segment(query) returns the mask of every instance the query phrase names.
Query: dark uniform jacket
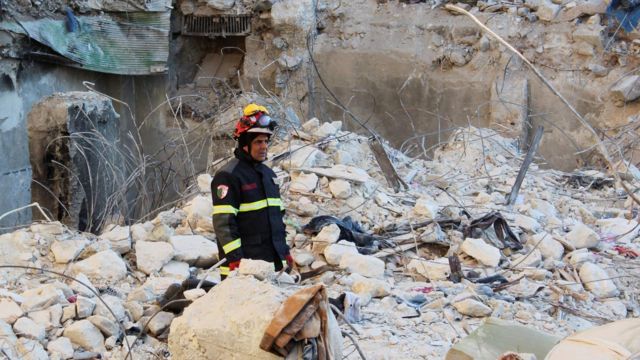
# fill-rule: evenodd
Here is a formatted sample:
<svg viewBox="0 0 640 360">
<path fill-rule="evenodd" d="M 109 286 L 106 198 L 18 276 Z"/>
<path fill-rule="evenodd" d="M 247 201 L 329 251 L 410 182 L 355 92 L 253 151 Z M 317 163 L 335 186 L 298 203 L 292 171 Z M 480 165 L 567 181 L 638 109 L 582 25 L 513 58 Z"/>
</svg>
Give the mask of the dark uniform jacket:
<svg viewBox="0 0 640 360">
<path fill-rule="evenodd" d="M 228 264 L 244 258 L 256 259 L 273 262 L 277 270 L 281 269 L 286 255 L 290 254 L 285 239 L 285 226 L 283 220 L 284 209 L 281 199 L 275 173 L 268 167 L 262 163 L 256 162 L 244 151 L 240 149 L 235 149 L 235 158 L 216 173 L 211 184 L 213 203 L 213 220 L 220 256 L 227 258 L 227 262 L 220 269 L 222 275 L 227 275 L 229 271 Z"/>
</svg>

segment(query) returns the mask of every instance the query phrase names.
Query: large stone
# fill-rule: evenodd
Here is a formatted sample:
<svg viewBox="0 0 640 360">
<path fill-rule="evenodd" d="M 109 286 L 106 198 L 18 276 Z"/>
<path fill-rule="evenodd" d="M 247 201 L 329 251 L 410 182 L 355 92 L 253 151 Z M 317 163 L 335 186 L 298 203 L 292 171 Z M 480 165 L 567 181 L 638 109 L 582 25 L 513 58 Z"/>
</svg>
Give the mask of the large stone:
<svg viewBox="0 0 640 360">
<path fill-rule="evenodd" d="M 523 254 L 519 254 L 512 256 L 512 266 L 518 269 L 530 268 L 539 266 L 542 261 L 542 257 L 541 253 L 539 249 L 535 249 Z"/>
<path fill-rule="evenodd" d="M 55 262 L 58 263 L 65 264 L 75 260 L 80 253 L 86 246 L 90 242 L 86 239 L 81 239 L 73 239 L 58 241 L 54 241 L 51 246 L 51 250 L 54 256 Z"/>
<path fill-rule="evenodd" d="M 475 317 L 484 317 L 488 316 L 492 313 L 492 309 L 483 303 L 473 299 L 468 298 L 458 302 L 453 303 L 454 308 L 459 312 L 464 315 Z"/>
<path fill-rule="evenodd" d="M 345 240 L 341 240 L 336 243 L 328 246 L 324 249 L 324 255 L 326 260 L 328 264 L 335 265 L 339 265 L 343 256 L 347 254 L 358 254 L 357 248 L 354 243 Z"/>
<path fill-rule="evenodd" d="M 153 229 L 154 225 L 150 222 L 140 223 L 132 225 L 130 228 L 133 242 L 142 241 L 147 241 L 150 233 Z"/>
<path fill-rule="evenodd" d="M 114 283 L 125 277 L 127 273 L 126 265 L 120 256 L 112 250 L 104 250 L 86 259 L 72 265 L 71 269 L 74 274 L 83 273 L 90 278 L 93 283 Z"/>
<path fill-rule="evenodd" d="M 127 301 L 133 301 L 146 302 L 153 301 L 166 292 L 167 289 L 173 284 L 179 283 L 181 282 L 174 277 L 148 277 L 144 284 L 132 290 L 127 296 Z"/>
<path fill-rule="evenodd" d="M 545 233 L 540 233 L 533 236 L 527 243 L 537 247 L 540 251 L 543 260 L 549 259 L 560 260 L 564 253 L 564 246 L 559 242 L 555 240 L 551 234 Z"/>
<path fill-rule="evenodd" d="M 540 20 L 547 21 L 552 21 L 557 16 L 559 12 L 562 7 L 561 5 L 555 4 L 550 0 L 541 0 L 536 13 Z"/>
<path fill-rule="evenodd" d="M 326 247 L 338 241 L 340 236 L 340 229 L 336 224 L 331 224 L 322 228 L 320 232 L 313 238 L 313 243 L 312 248 L 315 253 L 322 253 Z"/>
<path fill-rule="evenodd" d="M 407 266 L 408 270 L 414 271 L 431 281 L 447 280 L 450 274 L 450 268 L 449 263 L 447 258 L 439 258 L 432 260 L 412 259 Z"/>
<path fill-rule="evenodd" d="M 118 297 L 111 295 L 102 295 L 102 301 L 98 301 L 95 308 L 94 314 L 102 316 L 107 318 L 112 319 L 119 321 L 126 319 L 126 312 L 123 303 L 125 302 Z M 114 314 L 116 318 L 114 319 Z"/>
<path fill-rule="evenodd" d="M 166 329 L 168 329 L 172 322 L 175 317 L 175 315 L 169 312 L 161 311 L 154 316 L 150 321 L 148 327 L 151 333 L 155 336 L 162 334 Z"/>
<path fill-rule="evenodd" d="M 260 280 L 269 279 L 273 277 L 275 273 L 275 268 L 273 263 L 260 260 L 242 259 L 239 269 L 239 273 L 245 275 L 250 275 L 254 276 Z"/>
<path fill-rule="evenodd" d="M 60 337 L 56 339 L 51 341 L 47 345 L 47 349 L 51 354 L 55 354 L 59 355 L 61 359 L 69 359 L 73 357 L 74 351 L 71 341 L 66 337 Z"/>
<path fill-rule="evenodd" d="M 104 338 L 99 329 L 94 326 L 89 320 L 80 320 L 69 325 L 64 329 L 63 334 L 66 337 L 74 344 L 90 351 L 101 353 L 105 352 L 107 350 L 104 346 Z"/>
<path fill-rule="evenodd" d="M 577 223 L 573 228 L 565 237 L 568 242 L 573 245 L 575 249 L 590 248 L 596 247 L 599 243 L 600 239 L 597 233 L 587 226 L 581 223 Z"/>
<path fill-rule="evenodd" d="M 170 261 L 163 267 L 160 274 L 166 276 L 173 277 L 181 281 L 187 279 L 190 275 L 189 264 L 185 262 L 174 261 Z"/>
<path fill-rule="evenodd" d="M 7 265 L 12 265 L 33 266 L 33 261 L 35 257 L 34 251 L 36 251 L 37 240 L 29 233 L 23 230 L 19 230 L 12 233 L 0 235 L 0 264 Z M 24 275 L 24 270 L 0 269 L 0 285 L 13 281 Z"/>
<path fill-rule="evenodd" d="M 21 317 L 14 323 L 13 328 L 17 336 L 24 337 L 40 341 L 44 340 L 46 334 L 45 327 L 37 323 L 31 319 L 27 317 Z"/>
<path fill-rule="evenodd" d="M 610 97 L 614 104 L 619 107 L 623 106 L 626 102 L 630 102 L 635 100 L 640 97 L 640 75 L 630 75 L 620 80 L 611 88 L 610 93 Z"/>
<path fill-rule="evenodd" d="M 600 228 L 600 233 L 607 237 L 611 236 L 615 236 L 617 242 L 628 243 L 637 238 L 640 230 L 638 223 L 634 220 L 627 220 L 623 218 L 610 218 L 608 219 L 600 219 L 596 221 L 596 225 Z"/>
<path fill-rule="evenodd" d="M 480 263 L 487 266 L 496 267 L 499 263 L 501 256 L 500 250 L 495 247 L 488 244 L 482 239 L 468 238 L 464 240 L 461 246 L 461 250 L 478 261 Z"/>
<path fill-rule="evenodd" d="M 69 308 L 64 309 L 70 309 L 66 311 L 74 311 L 71 313 L 72 317 L 76 317 L 82 319 L 86 318 L 92 315 L 96 307 L 96 301 L 100 301 L 95 299 L 82 296 L 78 296 L 75 303 Z"/>
<path fill-rule="evenodd" d="M 581 25 L 577 26 L 577 29 L 573 32 L 572 37 L 575 42 L 582 41 L 594 46 L 597 50 L 601 50 L 603 48 L 602 39 L 602 34 L 604 27 L 599 24 L 587 25 Z"/>
<path fill-rule="evenodd" d="M 17 344 L 17 350 L 19 355 L 19 359 L 24 360 L 49 360 L 49 356 L 40 342 L 40 341 L 32 339 L 24 338 L 19 338 Z"/>
<path fill-rule="evenodd" d="M 33 233 L 53 235 L 60 235 L 64 234 L 65 226 L 58 221 L 53 221 L 55 222 L 51 222 L 32 224 L 30 227 L 30 231 Z"/>
<path fill-rule="evenodd" d="M 49 284 L 42 285 L 34 289 L 30 289 L 22 293 L 21 295 L 24 299 L 21 305 L 22 310 L 26 312 L 37 310 L 59 303 L 66 303 L 66 298 L 65 293 L 57 283 Z M 70 289 L 66 289 L 67 293 L 71 293 Z"/>
<path fill-rule="evenodd" d="M 218 255 L 218 249 L 215 241 L 210 240 L 203 236 L 199 235 L 174 235 L 168 240 L 175 250 L 174 259 L 176 260 L 186 262 L 193 266 L 208 267 L 212 265 L 217 261 Z"/>
<path fill-rule="evenodd" d="M 292 175 L 292 180 L 290 186 L 290 190 L 295 191 L 301 192 L 310 193 L 314 191 L 317 185 L 318 181 L 318 176 L 314 173 L 303 173 L 303 172 L 296 175 Z"/>
<path fill-rule="evenodd" d="M 101 234 L 100 237 L 101 238 L 109 241 L 112 249 L 120 254 L 125 254 L 131 250 L 132 246 L 132 241 L 129 226 L 120 226 L 116 225 L 107 231 Z"/>
<path fill-rule="evenodd" d="M 321 151 L 317 147 L 311 146 L 293 145 L 291 149 L 292 153 L 291 157 L 287 161 L 283 161 L 282 164 L 283 169 L 287 170 L 291 170 L 308 167 L 314 167 L 327 161 L 327 156 Z"/>
<path fill-rule="evenodd" d="M 161 222 L 156 224 L 149 234 L 146 241 L 151 242 L 168 242 L 170 238 L 174 235 L 174 229 L 168 225 L 165 224 Z"/>
<path fill-rule="evenodd" d="M 300 216 L 305 217 L 309 217 L 314 216 L 318 213 L 319 209 L 317 205 L 313 203 L 306 197 L 302 197 L 297 201 L 292 201 L 287 208 L 288 212 L 290 210 L 294 213 Z"/>
<path fill-rule="evenodd" d="M 350 197 L 352 193 L 351 185 L 348 181 L 340 179 L 335 179 L 337 180 L 332 180 L 329 184 L 329 188 L 332 194 L 336 198 L 341 199 L 345 199 Z"/>
<path fill-rule="evenodd" d="M 281 357 L 260 349 L 259 345 L 264 335 L 264 330 L 271 321 L 275 313 L 289 294 L 285 289 L 277 287 L 268 282 L 262 282 L 252 277 L 241 276 L 228 278 L 186 308 L 183 315 L 173 320 L 170 328 L 169 349 L 173 358 L 197 360 L 216 359 L 238 359 L 271 360 L 281 359 Z M 340 335 L 334 343 L 335 320 L 329 310 L 330 351 L 340 359 L 342 348 Z"/>
<path fill-rule="evenodd" d="M 302 266 L 308 266 L 312 264 L 315 260 L 314 256 L 311 252 L 304 250 L 297 249 L 293 248 L 295 249 L 291 249 L 291 254 L 293 258 L 297 265 Z"/>
<path fill-rule="evenodd" d="M 13 300 L 4 298 L 0 298 L 0 320 L 8 323 L 9 324 L 13 324 L 18 318 L 22 317 L 24 313 L 19 305 Z"/>
<path fill-rule="evenodd" d="M 151 274 L 157 272 L 174 257 L 174 249 L 171 244 L 163 242 L 156 242 L 140 241 L 135 244 L 136 261 L 138 269 L 147 274 Z"/>
<path fill-rule="evenodd" d="M 212 233 L 214 232 L 213 225 L 211 220 L 212 200 L 211 196 L 207 195 L 199 195 L 191 199 L 183 209 L 187 214 L 186 220 L 192 229 L 193 229 L 197 232 Z"/>
<path fill-rule="evenodd" d="M 385 263 L 381 260 L 375 257 L 358 254 L 351 254 L 349 253 L 342 256 L 339 266 L 351 273 L 356 273 L 366 277 L 375 278 L 384 278 Z"/>
<path fill-rule="evenodd" d="M 541 225 L 534 218 L 527 216 L 519 214 L 516 214 L 515 218 L 514 225 L 521 228 L 526 231 L 532 233 L 538 232 L 541 228 Z"/>
<path fill-rule="evenodd" d="M 614 282 L 604 269 L 593 263 L 587 262 L 580 267 L 579 274 L 580 278 L 586 289 L 593 293 L 598 298 L 608 298 L 617 296 L 619 292 Z"/>
<path fill-rule="evenodd" d="M 281 32 L 288 32 L 292 33 L 305 34 L 312 30 L 316 23 L 313 1 L 309 0 L 282 0 L 273 3 L 271 10 L 271 18 L 272 28 L 277 29 Z"/>
<path fill-rule="evenodd" d="M 352 281 L 351 288 L 353 292 L 358 294 L 365 295 L 371 298 L 383 297 L 389 295 L 391 291 L 391 286 L 386 282 L 382 280 L 369 278 L 362 276 L 358 274 L 351 274 L 350 276 Z"/>
<path fill-rule="evenodd" d="M 0 320 L 0 348 L 2 348 L 2 340 L 5 340 L 13 344 L 17 339 L 17 338 L 10 324 L 2 320 Z"/>
<path fill-rule="evenodd" d="M 98 328 L 105 337 L 116 336 L 120 333 L 120 328 L 118 325 L 118 323 L 113 320 L 113 317 L 109 318 L 104 316 L 98 315 L 94 315 L 87 318 L 96 328 Z"/>
<path fill-rule="evenodd" d="M 419 216 L 424 217 L 428 219 L 432 219 L 436 217 L 439 209 L 439 205 L 432 198 L 428 197 L 422 197 L 417 199 L 416 203 L 413 209 L 414 213 Z"/>
<path fill-rule="evenodd" d="M 72 281 L 70 284 L 70 288 L 77 293 L 84 296 L 89 297 L 94 297 L 97 292 L 97 290 L 86 275 L 82 273 L 78 273 L 80 274 L 75 275 L 75 279 L 79 281 Z"/>
<path fill-rule="evenodd" d="M 203 193 L 210 193 L 211 191 L 211 184 L 213 177 L 209 174 L 199 174 L 197 178 L 197 182 L 199 191 Z"/>
</svg>

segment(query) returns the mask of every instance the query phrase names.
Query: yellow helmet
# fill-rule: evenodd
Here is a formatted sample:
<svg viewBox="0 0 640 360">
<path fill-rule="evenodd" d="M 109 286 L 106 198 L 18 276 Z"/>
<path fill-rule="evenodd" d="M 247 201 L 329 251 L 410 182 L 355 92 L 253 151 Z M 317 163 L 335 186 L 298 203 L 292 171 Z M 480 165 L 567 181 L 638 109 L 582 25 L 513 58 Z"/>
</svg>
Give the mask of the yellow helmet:
<svg viewBox="0 0 640 360">
<path fill-rule="evenodd" d="M 263 106 L 253 103 L 252 103 L 248 105 L 243 109 L 243 115 L 245 116 L 249 116 L 253 115 L 258 112 L 260 112 L 268 114 L 268 110 Z"/>
</svg>

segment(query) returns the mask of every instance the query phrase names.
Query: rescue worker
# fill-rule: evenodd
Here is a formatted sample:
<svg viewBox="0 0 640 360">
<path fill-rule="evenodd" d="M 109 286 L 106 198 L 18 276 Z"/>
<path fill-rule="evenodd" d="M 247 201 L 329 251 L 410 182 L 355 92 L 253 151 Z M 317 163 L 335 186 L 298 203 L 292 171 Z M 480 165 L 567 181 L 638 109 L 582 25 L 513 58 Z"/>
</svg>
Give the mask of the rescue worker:
<svg viewBox="0 0 640 360">
<path fill-rule="evenodd" d="M 283 220 L 284 209 L 281 199 L 275 173 L 263 163 L 266 159 L 270 139 L 277 124 L 269 116 L 267 109 L 263 106 L 251 103 L 245 107 L 241 119 L 237 122 L 233 136 L 237 143 L 237 147 L 234 151 L 235 158 L 216 173 L 211 184 L 213 203 L 213 221 L 219 250 L 220 258 L 226 257 L 227 261 L 219 268 L 223 279 L 233 270 L 239 267 L 242 258 L 263 260 L 274 263 L 276 272 L 280 270 L 286 265 L 293 268 L 293 260 L 285 240 L 285 226 Z"/>
</svg>

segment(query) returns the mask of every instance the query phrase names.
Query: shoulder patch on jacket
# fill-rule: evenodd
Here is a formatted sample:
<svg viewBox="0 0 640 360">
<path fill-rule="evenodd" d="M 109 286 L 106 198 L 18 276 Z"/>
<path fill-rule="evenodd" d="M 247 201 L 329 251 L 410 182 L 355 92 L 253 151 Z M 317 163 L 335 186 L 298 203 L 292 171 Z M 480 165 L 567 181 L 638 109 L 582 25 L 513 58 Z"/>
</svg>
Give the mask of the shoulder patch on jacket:
<svg viewBox="0 0 640 360">
<path fill-rule="evenodd" d="M 216 194 L 219 199 L 224 199 L 228 193 L 228 191 L 229 187 L 226 185 L 218 185 L 216 190 Z"/>
</svg>

